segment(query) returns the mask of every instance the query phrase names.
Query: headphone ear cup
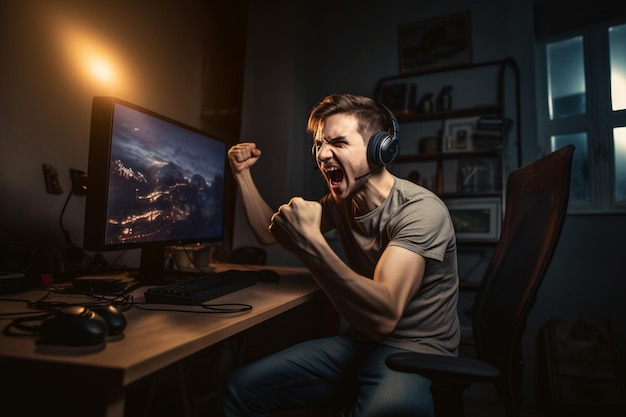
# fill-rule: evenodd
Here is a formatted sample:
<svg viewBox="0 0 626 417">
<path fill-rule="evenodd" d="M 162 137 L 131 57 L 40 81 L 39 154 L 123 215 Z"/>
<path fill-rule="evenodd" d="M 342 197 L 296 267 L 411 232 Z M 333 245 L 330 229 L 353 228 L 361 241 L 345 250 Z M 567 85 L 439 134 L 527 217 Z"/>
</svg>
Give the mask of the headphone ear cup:
<svg viewBox="0 0 626 417">
<path fill-rule="evenodd" d="M 379 166 L 384 166 L 392 162 L 398 154 L 398 142 L 387 132 L 380 131 L 374 134 L 370 139 L 367 150 L 368 161 Z"/>
<path fill-rule="evenodd" d="M 399 151 L 399 128 L 397 120 L 394 114 L 387 106 L 380 102 L 376 102 L 377 106 L 385 113 L 389 124 L 389 131 L 383 131 L 375 133 L 370 139 L 368 146 L 368 162 L 381 166 L 384 166 L 392 162 L 396 157 Z"/>
</svg>

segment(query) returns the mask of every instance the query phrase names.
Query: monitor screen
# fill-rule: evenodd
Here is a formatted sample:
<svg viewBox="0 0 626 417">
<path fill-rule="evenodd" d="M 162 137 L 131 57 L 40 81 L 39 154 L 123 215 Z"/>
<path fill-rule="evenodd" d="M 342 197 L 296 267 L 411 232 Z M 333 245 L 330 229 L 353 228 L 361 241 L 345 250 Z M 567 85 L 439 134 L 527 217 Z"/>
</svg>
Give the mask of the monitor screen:
<svg viewBox="0 0 626 417">
<path fill-rule="evenodd" d="M 197 129 L 114 97 L 94 97 L 93 101 L 89 152 L 88 179 L 84 232 L 84 245 L 86 249 L 100 251 L 142 248 L 140 274 L 146 280 L 159 280 L 163 267 L 164 248 L 169 245 L 220 241 L 224 238 L 225 177 L 227 145 L 222 141 Z"/>
</svg>

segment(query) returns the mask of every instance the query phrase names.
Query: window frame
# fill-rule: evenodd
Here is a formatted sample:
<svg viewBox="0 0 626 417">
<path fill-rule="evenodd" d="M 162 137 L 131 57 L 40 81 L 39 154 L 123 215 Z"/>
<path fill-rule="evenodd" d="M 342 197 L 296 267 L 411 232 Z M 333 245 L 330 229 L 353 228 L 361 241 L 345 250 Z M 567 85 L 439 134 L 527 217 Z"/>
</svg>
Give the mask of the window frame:
<svg viewBox="0 0 626 417">
<path fill-rule="evenodd" d="M 583 132 L 587 134 L 589 158 L 588 163 L 589 186 L 590 192 L 588 205 L 578 202 L 571 202 L 568 210 L 570 214 L 605 213 L 624 213 L 626 209 L 626 202 L 618 202 L 614 200 L 615 180 L 613 128 L 626 126 L 626 110 L 613 111 L 611 104 L 609 40 L 608 28 L 626 23 L 626 16 L 622 16 L 584 25 L 577 28 L 550 35 L 536 41 L 535 57 L 537 144 L 540 155 L 551 152 L 551 136 L 556 135 L 563 135 Z M 585 71 L 586 105 L 586 114 L 549 120 L 549 104 L 547 62 L 547 45 L 572 38 L 582 35 Z"/>
</svg>

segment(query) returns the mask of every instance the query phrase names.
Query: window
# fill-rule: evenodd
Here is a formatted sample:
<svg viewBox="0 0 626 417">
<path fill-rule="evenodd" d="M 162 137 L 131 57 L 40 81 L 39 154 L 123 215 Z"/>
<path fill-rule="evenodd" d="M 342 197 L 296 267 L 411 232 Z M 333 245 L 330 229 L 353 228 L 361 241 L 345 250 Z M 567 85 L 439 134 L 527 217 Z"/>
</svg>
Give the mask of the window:
<svg viewBox="0 0 626 417">
<path fill-rule="evenodd" d="M 586 24 L 562 34 L 540 40 L 538 51 L 537 96 L 540 102 L 537 111 L 539 147 L 546 153 L 568 144 L 574 144 L 576 149 L 572 171 L 572 185 L 570 195 L 570 212 L 626 212 L 626 17 L 620 21 Z"/>
</svg>

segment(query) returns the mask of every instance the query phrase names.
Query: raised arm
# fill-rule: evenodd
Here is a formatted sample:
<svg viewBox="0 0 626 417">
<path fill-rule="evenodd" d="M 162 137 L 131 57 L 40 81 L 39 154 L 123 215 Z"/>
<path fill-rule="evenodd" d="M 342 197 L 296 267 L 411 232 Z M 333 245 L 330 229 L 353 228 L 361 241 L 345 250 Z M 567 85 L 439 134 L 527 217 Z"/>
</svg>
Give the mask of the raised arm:
<svg viewBox="0 0 626 417">
<path fill-rule="evenodd" d="M 376 267 L 373 279 L 359 274 L 346 265 L 327 243 L 320 230 L 321 207 L 319 203 L 307 201 L 300 198 L 293 198 L 289 204 L 281 206 L 275 215 L 270 229 L 279 244 L 288 250 L 296 254 L 309 270 L 341 315 L 354 327 L 376 340 L 382 340 L 394 330 L 402 317 L 407 303 L 419 288 L 423 279 L 425 268 L 425 259 L 418 254 L 397 246 L 390 246 L 385 249 Z"/>
<path fill-rule="evenodd" d="M 250 169 L 257 161 L 261 155 L 261 150 L 257 148 L 254 143 L 240 143 L 229 149 L 228 157 L 232 172 L 237 183 L 244 207 L 245 214 L 250 227 L 260 244 L 264 245 L 268 245 L 276 243 L 275 239 L 269 231 L 269 227 L 273 211 L 260 194 L 253 180 Z"/>
</svg>

